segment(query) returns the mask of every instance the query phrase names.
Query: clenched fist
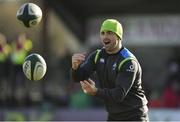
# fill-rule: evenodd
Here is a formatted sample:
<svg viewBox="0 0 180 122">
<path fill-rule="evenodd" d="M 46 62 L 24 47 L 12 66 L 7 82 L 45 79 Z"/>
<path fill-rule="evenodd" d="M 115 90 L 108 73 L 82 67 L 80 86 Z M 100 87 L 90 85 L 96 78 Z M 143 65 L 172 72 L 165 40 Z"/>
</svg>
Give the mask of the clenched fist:
<svg viewBox="0 0 180 122">
<path fill-rule="evenodd" d="M 85 59 L 85 54 L 87 53 L 77 53 L 73 55 L 72 58 L 72 69 L 75 70 L 79 67 L 79 66 Z"/>
</svg>

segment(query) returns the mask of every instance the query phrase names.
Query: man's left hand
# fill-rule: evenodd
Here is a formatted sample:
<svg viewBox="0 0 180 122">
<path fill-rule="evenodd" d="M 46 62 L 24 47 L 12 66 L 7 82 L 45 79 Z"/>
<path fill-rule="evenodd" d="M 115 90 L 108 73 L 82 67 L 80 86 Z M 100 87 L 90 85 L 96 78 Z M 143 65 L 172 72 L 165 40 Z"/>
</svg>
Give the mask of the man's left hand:
<svg viewBox="0 0 180 122">
<path fill-rule="evenodd" d="M 93 96 L 96 95 L 97 91 L 97 88 L 95 86 L 95 82 L 93 80 L 90 79 L 86 80 L 80 81 L 81 86 L 84 92 L 85 93 Z"/>
</svg>

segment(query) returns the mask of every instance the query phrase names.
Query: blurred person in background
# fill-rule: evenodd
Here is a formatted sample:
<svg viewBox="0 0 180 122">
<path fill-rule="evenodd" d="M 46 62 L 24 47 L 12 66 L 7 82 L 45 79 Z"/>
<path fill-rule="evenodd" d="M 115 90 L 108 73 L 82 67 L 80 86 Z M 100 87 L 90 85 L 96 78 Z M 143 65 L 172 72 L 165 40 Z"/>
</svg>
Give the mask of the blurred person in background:
<svg viewBox="0 0 180 122">
<path fill-rule="evenodd" d="M 73 109 L 82 109 L 80 110 L 85 109 L 92 107 L 92 101 L 91 97 L 84 94 L 82 90 L 80 90 L 80 86 L 78 84 L 72 83 L 73 84 L 69 85 L 69 87 L 68 91 L 70 96 L 69 101 L 69 106 Z"/>
<path fill-rule="evenodd" d="M 164 92 L 163 90 L 161 101 L 162 99 L 161 105 L 162 107 L 169 108 L 176 108 L 180 107 L 180 75 L 179 77 L 180 65 L 179 54 L 177 54 L 178 50 L 178 47 L 176 47 L 175 49 L 174 47 L 174 52 L 167 65 L 168 71 L 169 77 L 168 75 L 167 81 L 164 88 Z"/>
<path fill-rule="evenodd" d="M 161 98 L 162 102 L 160 103 L 162 103 L 162 107 L 169 108 L 176 108 L 180 107 L 180 79 L 178 75 L 172 75 L 169 77 L 164 90 L 162 96 L 162 100 Z"/>
<path fill-rule="evenodd" d="M 8 65 L 9 61 L 9 55 L 11 51 L 11 48 L 7 41 L 5 36 L 1 33 L 0 34 L 0 105 L 4 105 L 6 101 L 8 94 L 7 96 L 8 92 L 8 78 L 9 72 L 8 74 L 9 66 L 8 68 L 9 64 Z"/>
<path fill-rule="evenodd" d="M 103 99 L 108 113 L 108 121 L 118 120 L 139 121 L 148 121 L 148 115 L 147 100 L 143 89 L 142 88 L 142 79 L 141 81 L 142 73 L 141 67 L 135 56 L 126 48 L 122 44 L 123 30 L 121 24 L 117 20 L 113 19 L 107 19 L 102 23 L 100 31 L 100 36 L 103 47 L 102 49 L 94 51 L 87 57 L 85 53 L 77 53 L 72 56 L 72 68 L 71 72 L 73 80 L 76 82 L 80 82 L 82 88 L 85 93 Z M 98 81 L 101 86 L 97 88 L 94 81 L 90 79 L 90 76 L 96 71 L 98 77 Z"/>
<path fill-rule="evenodd" d="M 27 55 L 29 55 L 29 54 L 32 49 L 32 42 L 29 38 L 28 40 L 25 33 L 21 33 L 20 35 L 19 33 L 17 40 L 13 41 L 11 45 L 12 49 L 11 56 L 12 71 L 11 74 L 11 82 L 12 92 L 14 96 L 15 101 L 18 102 L 25 102 L 21 99 L 24 99 L 26 91 L 23 91 L 24 88 L 25 90 L 25 78 L 24 74 L 22 70 L 22 65 Z"/>
</svg>

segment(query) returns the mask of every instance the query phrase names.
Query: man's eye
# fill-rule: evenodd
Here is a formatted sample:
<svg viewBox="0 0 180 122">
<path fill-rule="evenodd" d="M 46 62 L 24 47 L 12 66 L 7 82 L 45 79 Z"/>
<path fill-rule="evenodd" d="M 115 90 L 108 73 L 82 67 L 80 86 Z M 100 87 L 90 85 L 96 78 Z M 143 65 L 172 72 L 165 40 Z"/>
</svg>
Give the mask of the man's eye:
<svg viewBox="0 0 180 122">
<path fill-rule="evenodd" d="M 103 31 L 100 33 L 103 35 L 106 33 Z"/>
<path fill-rule="evenodd" d="M 111 35 L 113 34 L 113 32 L 109 31 L 106 32 Z"/>
</svg>

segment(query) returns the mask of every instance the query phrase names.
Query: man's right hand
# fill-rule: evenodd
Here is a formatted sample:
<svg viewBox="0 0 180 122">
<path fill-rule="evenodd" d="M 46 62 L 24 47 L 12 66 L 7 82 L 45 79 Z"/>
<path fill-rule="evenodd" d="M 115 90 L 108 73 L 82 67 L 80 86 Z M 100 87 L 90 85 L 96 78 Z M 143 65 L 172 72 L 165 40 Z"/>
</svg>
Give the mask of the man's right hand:
<svg viewBox="0 0 180 122">
<path fill-rule="evenodd" d="M 75 70 L 79 67 L 79 66 L 85 59 L 85 54 L 87 53 L 75 53 L 77 54 L 73 54 L 72 59 L 72 69 Z"/>
</svg>

